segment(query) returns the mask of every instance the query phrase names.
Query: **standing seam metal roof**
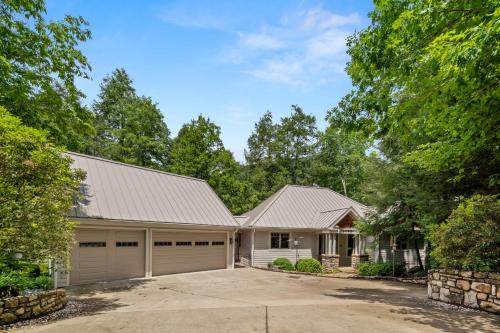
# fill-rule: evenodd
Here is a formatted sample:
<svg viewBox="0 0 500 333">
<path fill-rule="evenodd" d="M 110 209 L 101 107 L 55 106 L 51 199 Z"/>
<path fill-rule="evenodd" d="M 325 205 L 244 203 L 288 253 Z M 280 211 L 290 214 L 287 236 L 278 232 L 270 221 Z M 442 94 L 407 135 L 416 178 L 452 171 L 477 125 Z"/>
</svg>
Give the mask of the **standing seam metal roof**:
<svg viewBox="0 0 500 333">
<path fill-rule="evenodd" d="M 285 228 L 324 229 L 330 227 L 352 210 L 361 217 L 363 217 L 368 207 L 356 201 L 327 188 L 307 186 L 287 185 L 252 210 L 244 215 L 248 217 L 244 223 L 244 227 Z"/>
<path fill-rule="evenodd" d="M 134 221 L 223 226 L 239 226 L 235 219 L 207 182 L 203 180 L 136 166 L 71 152 L 66 153 L 73 161 L 72 167 L 83 169 L 87 175 L 86 179 L 82 182 L 81 189 L 84 197 L 81 203 L 69 213 L 70 217 Z"/>
</svg>

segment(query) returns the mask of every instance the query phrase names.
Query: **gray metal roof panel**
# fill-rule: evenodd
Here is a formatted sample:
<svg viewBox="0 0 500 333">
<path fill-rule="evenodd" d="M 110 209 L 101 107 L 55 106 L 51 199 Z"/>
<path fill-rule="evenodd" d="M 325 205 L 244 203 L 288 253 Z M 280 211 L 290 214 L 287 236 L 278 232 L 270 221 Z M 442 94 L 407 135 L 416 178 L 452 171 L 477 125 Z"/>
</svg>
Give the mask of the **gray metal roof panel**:
<svg viewBox="0 0 500 333">
<path fill-rule="evenodd" d="M 321 229 L 326 227 L 319 225 L 315 225 L 317 222 L 317 214 L 324 212 L 350 208 L 351 206 L 362 218 L 367 207 L 360 203 L 327 188 L 307 186 L 287 185 L 264 202 L 266 206 L 262 207 L 258 206 L 253 210 L 246 214 L 249 217 L 245 223 L 246 226 L 273 228 L 312 228 Z M 323 218 L 326 226 L 327 220 L 331 220 L 335 214 L 326 214 Z M 258 214 L 255 214 L 254 210 L 258 210 Z"/>
<path fill-rule="evenodd" d="M 81 187 L 84 197 L 81 204 L 70 212 L 70 216 L 117 220 L 209 225 L 220 226 L 239 226 L 227 208 L 209 185 L 205 181 L 198 179 L 140 167 L 75 153 L 67 153 L 73 160 L 73 167 L 83 169 L 88 174 Z"/>
</svg>

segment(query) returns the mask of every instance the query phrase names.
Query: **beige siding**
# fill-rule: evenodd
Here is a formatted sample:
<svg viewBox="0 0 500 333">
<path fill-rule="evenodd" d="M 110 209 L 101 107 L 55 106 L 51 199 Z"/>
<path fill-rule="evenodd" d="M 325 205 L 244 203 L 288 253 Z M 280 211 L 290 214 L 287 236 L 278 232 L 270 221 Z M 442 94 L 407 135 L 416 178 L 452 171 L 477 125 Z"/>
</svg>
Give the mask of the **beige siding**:
<svg viewBox="0 0 500 333">
<path fill-rule="evenodd" d="M 251 257 L 252 243 L 251 245 L 252 239 L 252 231 L 250 230 L 242 230 L 244 231 L 240 231 L 240 246 L 239 251 L 240 259 L 240 263 L 247 266 L 251 265 Z"/>
<path fill-rule="evenodd" d="M 270 248 L 270 232 L 268 231 L 257 231 L 255 232 L 254 245 L 254 250 L 265 250 Z"/>
<path fill-rule="evenodd" d="M 282 257 L 286 257 L 293 263 L 295 263 L 297 258 L 300 259 L 318 257 L 318 235 L 312 232 L 294 232 L 290 230 L 275 230 L 281 233 L 287 232 L 290 233 L 290 249 L 270 249 L 270 236 L 272 231 L 255 231 L 254 265 L 263 267 L 274 261 L 277 258 Z M 293 241 L 296 237 L 299 241 L 299 248 L 297 249 L 293 248 Z"/>
<path fill-rule="evenodd" d="M 277 258 L 283 257 L 288 258 L 291 262 L 295 264 L 297 256 L 298 254 L 298 259 L 312 258 L 312 254 L 311 249 L 297 249 L 299 250 L 291 249 L 270 249 L 266 250 L 254 250 L 254 266 L 267 267 L 268 264 L 273 262 Z"/>
</svg>

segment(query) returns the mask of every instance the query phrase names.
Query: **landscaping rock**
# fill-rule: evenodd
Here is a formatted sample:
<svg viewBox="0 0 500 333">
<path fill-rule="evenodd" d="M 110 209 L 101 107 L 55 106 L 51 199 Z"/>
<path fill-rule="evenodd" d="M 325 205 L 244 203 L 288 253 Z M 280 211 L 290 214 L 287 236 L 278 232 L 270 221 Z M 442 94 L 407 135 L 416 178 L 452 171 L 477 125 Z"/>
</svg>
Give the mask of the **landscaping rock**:
<svg viewBox="0 0 500 333">
<path fill-rule="evenodd" d="M 456 285 L 457 288 L 467 291 L 470 289 L 470 282 L 466 280 L 457 280 Z"/>
<path fill-rule="evenodd" d="M 489 294 L 491 291 L 491 285 L 483 283 L 477 282 L 473 282 L 471 286 L 472 289 L 483 293 Z"/>
</svg>

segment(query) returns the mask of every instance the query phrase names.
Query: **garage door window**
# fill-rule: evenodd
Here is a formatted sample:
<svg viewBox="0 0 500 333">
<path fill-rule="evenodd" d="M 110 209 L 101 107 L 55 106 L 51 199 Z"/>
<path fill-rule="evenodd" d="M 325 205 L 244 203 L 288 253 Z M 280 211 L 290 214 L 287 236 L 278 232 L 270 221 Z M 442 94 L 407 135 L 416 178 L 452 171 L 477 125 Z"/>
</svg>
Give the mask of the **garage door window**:
<svg viewBox="0 0 500 333">
<path fill-rule="evenodd" d="M 154 244 L 154 246 L 172 246 L 172 242 L 168 241 L 155 241 Z"/>
<path fill-rule="evenodd" d="M 136 241 L 118 241 L 120 242 L 116 242 L 116 247 L 138 247 L 138 242 Z"/>
<path fill-rule="evenodd" d="M 209 241 L 196 241 L 195 244 L 195 246 L 207 246 L 209 245 Z"/>
<path fill-rule="evenodd" d="M 215 246 L 219 246 L 224 245 L 224 241 L 212 241 L 212 245 Z"/>
<path fill-rule="evenodd" d="M 106 242 L 79 242 L 79 247 L 106 247 Z"/>
<path fill-rule="evenodd" d="M 182 241 L 178 242 L 176 242 L 176 246 L 191 246 L 192 244 L 192 242 Z"/>
</svg>

